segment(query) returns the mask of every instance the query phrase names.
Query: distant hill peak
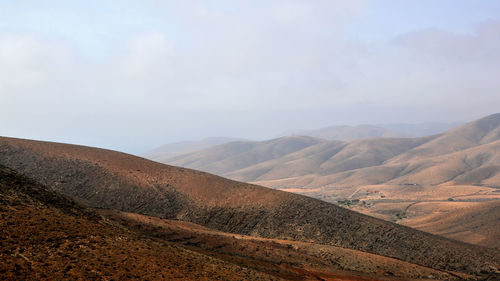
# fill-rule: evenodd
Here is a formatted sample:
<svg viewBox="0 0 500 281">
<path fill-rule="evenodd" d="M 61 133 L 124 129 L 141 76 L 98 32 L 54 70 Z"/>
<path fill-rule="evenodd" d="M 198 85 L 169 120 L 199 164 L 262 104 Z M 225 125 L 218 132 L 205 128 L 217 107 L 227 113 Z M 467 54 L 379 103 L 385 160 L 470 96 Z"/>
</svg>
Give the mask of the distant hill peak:
<svg viewBox="0 0 500 281">
<path fill-rule="evenodd" d="M 408 137 L 411 135 L 396 132 L 380 127 L 372 125 L 363 124 L 361 125 L 352 126 L 344 125 L 334 126 L 330 126 L 314 130 L 310 130 L 302 131 L 295 134 L 297 135 L 301 135 L 314 137 L 329 140 L 350 141 L 358 139 L 366 138 L 385 137 Z"/>
</svg>

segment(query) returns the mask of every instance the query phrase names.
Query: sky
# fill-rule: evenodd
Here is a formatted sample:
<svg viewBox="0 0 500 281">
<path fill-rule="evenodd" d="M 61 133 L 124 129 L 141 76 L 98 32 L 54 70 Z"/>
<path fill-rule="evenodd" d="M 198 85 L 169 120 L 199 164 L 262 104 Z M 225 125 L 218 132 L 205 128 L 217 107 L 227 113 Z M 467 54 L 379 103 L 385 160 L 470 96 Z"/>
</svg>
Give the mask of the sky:
<svg viewBox="0 0 500 281">
<path fill-rule="evenodd" d="M 406 1 L 372 0 L 325 0 L 303 1 L 294 0 L 242 1 L 70 1 L 16 1 L 0 0 L 0 135 L 71 143 L 108 148 L 138 154 L 170 142 L 225 136 L 259 140 L 276 137 L 282 132 L 317 128 L 333 125 L 440 122 L 464 122 L 499 112 L 500 94 L 500 0 L 410 0 Z"/>
</svg>

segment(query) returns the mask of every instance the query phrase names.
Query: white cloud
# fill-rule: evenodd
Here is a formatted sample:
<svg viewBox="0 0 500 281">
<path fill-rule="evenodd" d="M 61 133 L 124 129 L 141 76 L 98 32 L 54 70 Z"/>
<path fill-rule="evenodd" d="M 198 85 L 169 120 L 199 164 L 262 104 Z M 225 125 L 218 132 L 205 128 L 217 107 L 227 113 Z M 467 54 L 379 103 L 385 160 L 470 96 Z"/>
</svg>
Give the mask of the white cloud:
<svg viewBox="0 0 500 281">
<path fill-rule="evenodd" d="M 423 108 L 432 111 L 455 112 L 456 120 L 472 107 L 476 113 L 490 111 L 499 103 L 500 23 L 493 21 L 484 23 L 472 34 L 463 35 L 439 30 L 422 30 L 404 34 L 389 42 L 369 43 L 342 39 L 339 35 L 345 25 L 363 13 L 364 1 L 266 1 L 257 5 L 252 1 L 225 4 L 223 8 L 202 1 L 180 4 L 176 1 L 161 4 L 158 12 L 177 25 L 176 33 L 160 29 L 141 30 L 116 47 L 113 55 L 103 62 L 92 62 L 69 40 L 50 40 L 39 34 L 24 35 L 0 34 L 0 69 L 1 127 L 9 134 L 24 136 L 37 124 L 38 134 L 49 136 L 74 134 L 76 140 L 90 134 L 109 139 L 110 144 L 131 137 L 130 143 L 158 138 L 160 143 L 170 134 L 179 139 L 190 131 L 216 132 L 229 135 L 246 130 L 257 132 L 262 124 L 249 129 L 254 114 L 261 123 L 270 118 L 265 127 L 268 132 L 275 130 L 284 131 L 283 125 L 288 119 L 303 123 L 294 112 L 318 114 L 311 121 L 311 127 L 319 127 L 312 122 L 333 116 L 337 108 L 349 113 L 349 106 L 360 111 L 352 114 L 371 120 L 366 108 L 392 108 L 399 113 L 401 108 Z M 239 120 L 248 127 L 236 128 Z M 318 112 L 332 114 L 322 117 Z"/>
<path fill-rule="evenodd" d="M 122 72 L 126 78 L 134 79 L 157 78 L 157 73 L 164 73 L 175 66 L 169 64 L 174 54 L 172 44 L 166 39 L 165 35 L 159 32 L 150 32 L 145 34 L 142 34 L 130 40 L 127 45 L 127 53 L 117 62 L 119 66 L 118 71 Z"/>
</svg>

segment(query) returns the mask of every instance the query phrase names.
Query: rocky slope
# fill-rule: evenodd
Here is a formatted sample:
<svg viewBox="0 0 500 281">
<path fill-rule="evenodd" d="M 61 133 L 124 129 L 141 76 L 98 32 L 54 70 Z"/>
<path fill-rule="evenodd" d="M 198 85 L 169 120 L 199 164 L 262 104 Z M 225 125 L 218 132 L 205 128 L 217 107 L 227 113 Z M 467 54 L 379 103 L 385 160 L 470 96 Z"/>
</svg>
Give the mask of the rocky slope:
<svg viewBox="0 0 500 281">
<path fill-rule="evenodd" d="M 165 165 L 130 155 L 107 150 L 72 145 L 7 138 L 0 138 L 0 163 L 29 176 L 66 194 L 80 199 L 95 207 L 103 207 L 192 222 L 222 231 L 271 238 L 289 239 L 344 247 L 399 259 L 441 270 L 449 270 L 475 274 L 497 270 L 500 266 L 499 252 L 442 238 L 356 213 L 325 202 L 302 196 L 229 180 L 205 173 Z"/>
<path fill-rule="evenodd" d="M 149 238 L 130 231 L 123 227 L 113 224 L 90 209 L 46 187 L 7 168 L 0 165 L 0 279 L 5 280 L 128 280 L 132 279 L 151 280 L 169 280 L 173 279 L 196 280 L 282 280 L 280 278 L 243 267 L 171 244 Z"/>
</svg>

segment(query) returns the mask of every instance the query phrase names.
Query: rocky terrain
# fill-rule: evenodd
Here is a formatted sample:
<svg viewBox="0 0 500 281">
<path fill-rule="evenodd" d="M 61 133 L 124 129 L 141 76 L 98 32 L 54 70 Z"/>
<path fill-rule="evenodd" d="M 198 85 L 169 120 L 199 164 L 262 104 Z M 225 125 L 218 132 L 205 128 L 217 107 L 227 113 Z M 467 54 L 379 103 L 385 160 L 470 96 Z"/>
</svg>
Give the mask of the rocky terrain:
<svg viewBox="0 0 500 281">
<path fill-rule="evenodd" d="M 266 239 L 220 232 L 194 224 L 108 209 L 91 209 L 5 167 L 0 167 L 0 213 L 1 221 L 0 244 L 2 248 L 0 255 L 0 277 L 4 280 L 34 279 L 39 280 L 67 279 L 76 280 L 127 280 L 131 279 L 152 280 L 340 280 L 415 280 L 440 279 L 454 280 L 474 277 L 466 274 L 445 272 L 389 258 L 332 246 L 286 240 Z"/>
<path fill-rule="evenodd" d="M 4 167 L 0 167 L 0 279 L 5 280 L 128 280 L 132 279 L 151 280 L 187 279 L 194 280 L 279 280 L 280 278 L 243 267 L 218 259 L 163 241 L 149 238 L 112 223 L 95 212 L 56 192 Z"/>
<path fill-rule="evenodd" d="M 71 145 L 7 138 L 0 138 L 0 162 L 65 194 L 79 199 L 92 206 L 142 214 L 168 219 L 174 219 L 194 223 L 220 231 L 257 237 L 292 240 L 346 248 L 394 258 L 438 270 L 480 275 L 499 270 L 499 251 L 457 242 L 356 213 L 319 200 L 249 184 L 229 180 L 205 173 L 161 164 L 130 155 L 107 150 Z"/>
</svg>

